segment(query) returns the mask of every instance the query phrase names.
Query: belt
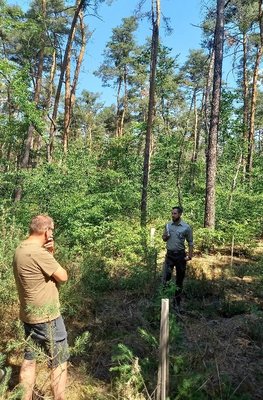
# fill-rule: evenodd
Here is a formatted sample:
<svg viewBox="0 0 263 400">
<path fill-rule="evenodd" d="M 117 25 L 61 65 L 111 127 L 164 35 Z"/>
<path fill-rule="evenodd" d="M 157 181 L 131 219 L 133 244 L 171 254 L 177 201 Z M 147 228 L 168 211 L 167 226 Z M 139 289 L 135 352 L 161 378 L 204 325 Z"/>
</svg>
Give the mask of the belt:
<svg viewBox="0 0 263 400">
<path fill-rule="evenodd" d="M 185 250 L 178 250 L 180 251 L 176 250 L 172 251 L 174 250 L 167 250 L 167 253 L 170 254 L 185 254 Z"/>
</svg>

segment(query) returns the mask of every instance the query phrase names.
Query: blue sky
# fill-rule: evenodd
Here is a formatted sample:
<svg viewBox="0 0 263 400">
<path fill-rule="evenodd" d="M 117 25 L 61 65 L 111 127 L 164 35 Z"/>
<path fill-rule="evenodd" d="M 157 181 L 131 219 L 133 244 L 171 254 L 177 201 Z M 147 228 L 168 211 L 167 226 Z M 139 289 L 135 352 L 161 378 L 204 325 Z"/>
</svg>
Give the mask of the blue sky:
<svg viewBox="0 0 263 400">
<path fill-rule="evenodd" d="M 100 20 L 93 16 L 87 16 L 86 21 L 90 30 L 94 32 L 92 37 L 87 44 L 86 54 L 81 73 L 79 84 L 79 91 L 84 89 L 95 92 L 101 93 L 101 99 L 107 106 L 115 101 L 113 89 L 102 87 L 101 80 L 94 76 L 93 72 L 99 67 L 103 60 L 102 54 L 109 39 L 112 33 L 112 29 L 122 23 L 122 18 L 131 16 L 138 3 L 138 0 L 114 0 L 110 6 L 105 3 L 101 5 L 99 10 Z M 202 11 L 201 0 L 161 0 L 161 11 L 164 16 L 170 18 L 170 24 L 173 29 L 172 35 L 166 36 L 163 22 L 161 22 L 161 35 L 163 44 L 173 49 L 171 55 L 179 55 L 179 61 L 182 65 L 189 52 L 189 49 L 199 48 L 201 39 L 201 30 L 197 27 L 202 19 Z M 137 37 L 138 43 L 144 43 L 147 36 L 151 36 L 151 26 L 150 21 L 145 20 L 140 23 L 140 26 Z M 7 0 L 9 3 L 21 5 L 25 11 L 30 4 L 30 0 Z M 151 0 L 146 0 L 146 6 L 149 10 L 151 6 Z"/>
<path fill-rule="evenodd" d="M 93 36 L 87 46 L 87 53 L 80 84 L 89 90 L 102 93 L 101 99 L 108 103 L 114 101 L 112 89 L 101 87 L 101 79 L 92 76 L 92 72 L 100 65 L 103 60 L 102 54 L 105 48 L 105 45 L 110 38 L 113 28 L 122 24 L 122 18 L 131 16 L 139 0 L 114 0 L 110 7 L 105 4 L 100 8 L 100 15 L 103 21 L 97 20 L 94 17 L 86 19 L 91 30 L 95 29 Z M 165 32 L 164 23 L 161 21 L 161 35 L 163 44 L 172 48 L 172 55 L 180 54 L 179 59 L 180 64 L 183 63 L 191 48 L 196 48 L 200 47 L 201 35 L 201 30 L 193 25 L 199 25 L 201 20 L 201 0 L 161 0 L 161 10 L 163 15 L 170 18 L 170 24 L 173 29 L 172 34 L 168 36 Z M 137 36 L 138 43 L 144 43 L 147 36 L 151 36 L 151 25 L 150 21 L 145 20 L 140 23 L 140 27 Z M 146 4 L 150 9 L 151 1 L 147 0 Z"/>
</svg>

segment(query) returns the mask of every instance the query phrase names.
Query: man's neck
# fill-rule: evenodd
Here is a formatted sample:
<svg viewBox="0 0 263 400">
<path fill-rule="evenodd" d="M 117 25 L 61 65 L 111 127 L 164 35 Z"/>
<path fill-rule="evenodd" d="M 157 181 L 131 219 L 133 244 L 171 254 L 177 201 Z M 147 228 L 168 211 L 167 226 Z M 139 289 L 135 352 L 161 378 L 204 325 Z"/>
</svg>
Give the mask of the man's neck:
<svg viewBox="0 0 263 400">
<path fill-rule="evenodd" d="M 44 235 L 39 235 L 31 234 L 25 241 L 28 243 L 35 243 L 41 245 L 39 246 L 43 246 L 45 243 L 46 242 L 45 237 Z"/>
<path fill-rule="evenodd" d="M 179 220 L 173 221 L 174 224 L 179 225 L 181 221 L 181 217 Z"/>
</svg>

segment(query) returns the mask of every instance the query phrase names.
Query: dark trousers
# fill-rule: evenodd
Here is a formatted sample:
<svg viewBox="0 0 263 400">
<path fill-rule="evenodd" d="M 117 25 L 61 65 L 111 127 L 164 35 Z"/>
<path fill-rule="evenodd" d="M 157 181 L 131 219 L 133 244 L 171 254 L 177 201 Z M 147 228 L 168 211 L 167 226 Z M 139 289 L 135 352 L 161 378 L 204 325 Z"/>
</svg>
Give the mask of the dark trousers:
<svg viewBox="0 0 263 400">
<path fill-rule="evenodd" d="M 174 267 L 176 268 L 176 284 L 175 299 L 177 304 L 179 305 L 181 301 L 181 295 L 183 286 L 183 282 L 185 275 L 186 267 L 186 263 L 185 259 L 186 255 L 185 251 L 176 252 L 168 250 L 167 251 L 164 264 L 163 277 L 163 282 L 164 286 L 171 280 Z"/>
</svg>

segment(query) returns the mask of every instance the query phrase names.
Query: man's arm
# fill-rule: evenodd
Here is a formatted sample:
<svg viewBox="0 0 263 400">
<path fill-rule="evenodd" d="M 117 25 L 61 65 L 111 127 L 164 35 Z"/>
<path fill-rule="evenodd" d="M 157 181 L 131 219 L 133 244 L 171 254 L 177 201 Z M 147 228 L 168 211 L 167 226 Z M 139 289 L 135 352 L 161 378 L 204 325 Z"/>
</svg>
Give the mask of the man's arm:
<svg viewBox="0 0 263 400">
<path fill-rule="evenodd" d="M 167 225 L 165 225 L 165 226 L 162 237 L 163 241 L 167 242 L 170 237 L 170 235 L 167 231 Z"/>
<path fill-rule="evenodd" d="M 193 245 L 190 245 L 189 243 L 188 248 L 188 255 L 189 259 L 192 259 L 193 255 Z"/>
<path fill-rule="evenodd" d="M 189 228 L 187 234 L 186 239 L 188 243 L 188 256 L 186 257 L 186 261 L 189 260 L 191 260 L 193 256 L 193 234 L 192 230 L 189 225 Z"/>
<path fill-rule="evenodd" d="M 60 283 L 61 282 L 66 282 L 68 279 L 68 275 L 66 270 L 60 266 L 59 266 L 56 271 L 52 274 L 52 276 L 55 280 L 55 281 Z"/>
</svg>

